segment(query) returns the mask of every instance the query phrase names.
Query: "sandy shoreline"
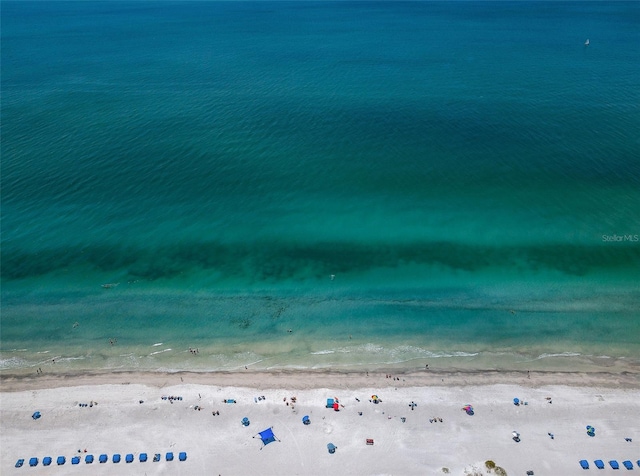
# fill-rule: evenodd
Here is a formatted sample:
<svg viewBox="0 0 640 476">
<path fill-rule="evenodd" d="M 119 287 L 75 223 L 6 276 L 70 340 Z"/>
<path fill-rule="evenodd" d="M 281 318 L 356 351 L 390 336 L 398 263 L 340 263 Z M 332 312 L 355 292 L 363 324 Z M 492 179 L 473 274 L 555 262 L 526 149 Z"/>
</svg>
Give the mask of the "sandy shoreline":
<svg viewBox="0 0 640 476">
<path fill-rule="evenodd" d="M 571 386 L 640 389 L 640 373 L 628 371 L 616 372 L 501 371 L 497 370 L 459 371 L 430 369 L 422 371 L 401 371 L 392 368 L 388 372 L 334 371 L 310 370 L 247 371 L 241 372 L 144 372 L 128 371 L 112 372 L 88 371 L 80 373 L 52 374 L 0 374 L 0 388 L 2 392 L 11 392 L 73 386 L 137 383 L 159 387 L 186 383 L 223 386 L 240 386 L 259 389 L 263 388 L 282 389 L 307 389 L 332 387 L 354 389 L 368 387 L 373 384 L 384 387 L 411 386 L 419 387 L 484 385 L 517 383 L 526 387 L 561 384 Z M 386 379 L 385 375 L 393 375 L 400 380 Z"/>
<path fill-rule="evenodd" d="M 86 474 L 88 464 L 70 465 L 70 458 L 85 449 L 96 458 L 89 472 L 104 475 L 128 474 L 315 475 L 333 474 L 374 475 L 408 475 L 441 474 L 487 474 L 484 461 L 493 460 L 510 474 L 582 474 L 578 460 L 611 459 L 635 461 L 640 458 L 640 430 L 636 422 L 640 409 L 640 381 L 637 373 L 531 373 L 529 379 L 526 372 L 411 372 L 388 377 L 383 373 L 343 373 L 320 371 L 246 372 L 228 373 L 145 373 L 127 372 L 74 375 L 3 376 L 0 411 L 0 473 L 59 474 Z M 53 466 L 15 469 L 16 459 L 25 457 L 25 466 L 31 456 L 52 456 Z M 97 463 L 101 453 L 135 454 L 135 463 Z M 279 440 L 266 446 L 252 436 L 270 426 Z M 164 461 L 167 451 L 187 451 L 188 461 Z M 326 408 L 326 399 L 337 397 L 342 405 L 339 412 Z M 468 403 L 474 406 L 474 416 L 467 415 L 461 408 Z M 586 424 L 596 427 L 596 437 L 586 436 Z M 60 454 L 68 459 L 64 467 L 57 467 L 55 461 Z M 140 452 L 149 453 L 149 462 L 138 462 Z M 328 442 L 339 447 L 334 455 L 327 452 Z M 522 441 L 513 442 L 511 431 L 519 431 Z M 383 401 L 377 405 L 369 401 L 374 393 Z M 301 417 L 308 414 L 312 424 L 303 426 Z M 151 462 L 155 453 L 162 454 L 161 462 Z M 41 411 L 41 419 L 32 420 L 33 411 Z M 240 422 L 245 416 L 252 422 L 246 428 Z M 528 404 L 514 406 L 516 397 Z M 168 396 L 182 396 L 171 404 Z M 235 399 L 235 404 L 222 403 L 224 399 Z"/>
</svg>

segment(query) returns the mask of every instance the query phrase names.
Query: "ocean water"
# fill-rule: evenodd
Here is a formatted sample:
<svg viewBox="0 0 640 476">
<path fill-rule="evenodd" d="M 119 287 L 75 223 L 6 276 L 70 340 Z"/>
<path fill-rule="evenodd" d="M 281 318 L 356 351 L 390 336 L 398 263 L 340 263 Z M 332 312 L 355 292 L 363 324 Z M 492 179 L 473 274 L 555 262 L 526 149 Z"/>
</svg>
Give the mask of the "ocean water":
<svg viewBox="0 0 640 476">
<path fill-rule="evenodd" d="M 30 373 L 44 366 L 49 373 L 116 369 L 207 370 L 317 368 L 374 370 L 392 368 L 532 369 L 637 371 L 640 365 L 640 13 L 639 2 L 312 2 L 4 1 L 1 18 L 2 192 L 0 373 Z"/>
</svg>

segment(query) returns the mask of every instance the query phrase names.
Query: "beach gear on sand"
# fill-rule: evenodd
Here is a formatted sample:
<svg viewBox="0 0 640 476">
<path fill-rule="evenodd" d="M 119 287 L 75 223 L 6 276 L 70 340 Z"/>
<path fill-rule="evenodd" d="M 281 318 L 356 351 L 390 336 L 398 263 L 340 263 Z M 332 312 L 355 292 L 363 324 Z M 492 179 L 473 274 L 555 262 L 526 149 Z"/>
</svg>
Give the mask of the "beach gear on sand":
<svg viewBox="0 0 640 476">
<path fill-rule="evenodd" d="M 250 425 L 250 422 L 248 418 L 246 417 L 244 417 L 241 422 L 244 427 L 245 425 L 245 427 Z"/>
<path fill-rule="evenodd" d="M 267 445 L 272 442 L 277 441 L 279 441 L 272 431 L 272 428 L 269 428 L 265 430 L 252 437 L 255 438 L 259 436 L 262 442 L 263 442 L 263 446 L 260 448 L 261 450 Z"/>
<path fill-rule="evenodd" d="M 106 454 L 101 454 L 98 459 L 99 463 L 106 463 L 108 460 L 108 455 Z"/>
<path fill-rule="evenodd" d="M 132 463 L 134 460 L 134 455 L 132 454 L 127 454 L 125 457 L 125 462 L 128 463 Z"/>
<path fill-rule="evenodd" d="M 626 460 L 621 464 L 628 470 L 632 470 L 633 468 L 633 464 L 630 460 Z"/>
<path fill-rule="evenodd" d="M 38 463 L 38 458 L 36 457 L 31 457 L 29 461 L 29 466 L 36 467 Z"/>
<path fill-rule="evenodd" d="M 302 421 L 304 425 L 309 425 L 311 423 L 308 415 L 306 415 L 302 417 Z"/>
<path fill-rule="evenodd" d="M 586 470 L 587 469 L 589 469 L 589 466 L 588 461 L 583 459 L 584 460 L 580 460 L 580 462 L 579 462 L 582 468 Z"/>
<path fill-rule="evenodd" d="M 42 462 L 44 466 L 49 466 L 52 462 L 52 458 L 48 456 L 43 458 L 43 462 Z"/>
<path fill-rule="evenodd" d="M 119 454 L 114 454 L 112 458 L 113 463 L 119 463 L 121 460 L 121 455 Z"/>
<path fill-rule="evenodd" d="M 22 467 L 24 463 L 24 459 L 18 459 L 15 465 L 16 468 Z"/>
<path fill-rule="evenodd" d="M 339 405 L 336 401 L 333 405 L 334 412 L 335 411 L 339 411 Z"/>
<path fill-rule="evenodd" d="M 520 404 L 520 400 L 518 398 L 514 398 L 513 401 L 514 405 L 519 406 Z"/>
<path fill-rule="evenodd" d="M 333 443 L 330 443 L 327 445 L 328 451 L 330 454 L 334 454 L 337 448 Z"/>
<path fill-rule="evenodd" d="M 153 461 L 155 462 L 159 462 L 161 459 L 161 454 L 158 453 L 154 455 Z"/>
<path fill-rule="evenodd" d="M 329 398 L 327 399 L 326 408 L 333 408 L 334 402 L 335 401 L 331 398 Z"/>
<path fill-rule="evenodd" d="M 85 458 L 85 463 L 88 464 L 92 464 L 94 460 L 94 456 L 90 454 L 87 454 Z"/>
<path fill-rule="evenodd" d="M 76 456 L 74 456 L 71 461 L 72 465 L 76 465 L 80 463 L 80 457 Z"/>
<path fill-rule="evenodd" d="M 593 437 L 595 436 L 595 428 L 590 425 L 587 425 L 586 430 L 587 430 L 587 434 L 588 436 Z"/>
<path fill-rule="evenodd" d="M 185 461 L 187 458 L 187 453 L 185 452 L 180 452 L 179 455 L 179 461 Z"/>
<path fill-rule="evenodd" d="M 616 470 L 619 469 L 619 463 L 615 460 L 610 460 L 609 463 L 612 469 Z"/>
<path fill-rule="evenodd" d="M 63 456 L 58 456 L 56 461 L 57 463 L 57 465 L 64 465 L 66 462 L 66 458 Z"/>
<path fill-rule="evenodd" d="M 147 453 L 141 453 L 139 456 L 139 461 L 142 462 L 146 462 L 148 458 L 148 457 Z"/>
<path fill-rule="evenodd" d="M 39 419 L 41 417 L 41 413 L 38 411 L 37 411 L 32 414 L 32 418 L 35 420 Z"/>
<path fill-rule="evenodd" d="M 599 469 L 604 469 L 605 466 L 603 461 L 601 460 L 595 460 L 594 462 L 595 466 Z"/>
<path fill-rule="evenodd" d="M 166 461 L 173 461 L 174 457 L 173 452 L 167 452 L 165 456 Z"/>
</svg>

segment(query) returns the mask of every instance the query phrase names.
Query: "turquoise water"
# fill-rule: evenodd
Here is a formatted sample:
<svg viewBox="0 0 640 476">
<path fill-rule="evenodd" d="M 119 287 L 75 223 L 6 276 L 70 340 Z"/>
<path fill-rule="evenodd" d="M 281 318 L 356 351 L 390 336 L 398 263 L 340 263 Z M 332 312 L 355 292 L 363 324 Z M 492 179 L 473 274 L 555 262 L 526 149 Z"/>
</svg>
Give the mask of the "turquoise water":
<svg viewBox="0 0 640 476">
<path fill-rule="evenodd" d="M 27 372 L 45 364 L 52 370 L 132 369 L 341 368 L 469 368 L 637 369 L 640 362 L 640 140 L 640 5 L 634 2 L 5 2 L 2 6 L 2 264 L 0 371 Z"/>
</svg>

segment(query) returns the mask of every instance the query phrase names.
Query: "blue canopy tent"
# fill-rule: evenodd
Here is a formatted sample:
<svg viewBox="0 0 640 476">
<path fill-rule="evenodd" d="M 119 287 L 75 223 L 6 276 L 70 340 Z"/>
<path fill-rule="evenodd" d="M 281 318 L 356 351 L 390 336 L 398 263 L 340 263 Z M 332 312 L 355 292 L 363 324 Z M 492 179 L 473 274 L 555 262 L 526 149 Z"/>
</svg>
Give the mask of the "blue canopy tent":
<svg viewBox="0 0 640 476">
<path fill-rule="evenodd" d="M 619 463 L 615 460 L 610 460 L 609 463 L 612 468 L 616 470 L 619 469 Z"/>
<path fill-rule="evenodd" d="M 334 454 L 337 448 L 333 443 L 329 443 L 327 446 L 328 450 L 330 454 Z"/>
<path fill-rule="evenodd" d="M 153 461 L 155 462 L 159 462 L 161 459 L 161 454 L 157 453 L 154 456 Z"/>
<path fill-rule="evenodd" d="M 241 422 L 244 427 L 245 425 L 245 427 L 250 425 L 250 419 L 249 421 L 248 417 L 244 417 Z"/>
<path fill-rule="evenodd" d="M 134 455 L 132 454 L 127 454 L 125 458 L 125 462 L 128 463 L 132 463 L 134 460 Z"/>
<path fill-rule="evenodd" d="M 43 458 L 43 464 L 44 466 L 48 466 L 51 465 L 52 461 L 52 458 L 48 456 Z"/>
<path fill-rule="evenodd" d="M 582 468 L 586 470 L 587 469 L 589 469 L 589 466 L 588 461 L 583 459 L 584 460 L 580 460 L 580 462 L 579 462 Z"/>
<path fill-rule="evenodd" d="M 80 463 L 80 457 L 78 456 L 74 456 L 71 461 L 73 465 L 76 465 Z"/>
<path fill-rule="evenodd" d="M 327 399 L 326 408 L 333 408 L 334 400 L 335 399 L 329 398 Z"/>
<path fill-rule="evenodd" d="M 85 458 L 85 462 L 86 464 L 90 464 L 93 463 L 94 459 L 94 456 L 90 454 L 87 454 Z"/>
<path fill-rule="evenodd" d="M 174 457 L 173 452 L 167 452 L 166 455 L 166 461 L 173 461 Z"/>
<path fill-rule="evenodd" d="M 185 461 L 187 458 L 187 453 L 185 452 L 180 452 L 179 455 L 179 461 Z"/>
<path fill-rule="evenodd" d="M 263 445 L 260 449 L 262 450 L 263 447 L 270 443 L 275 441 L 279 441 L 272 431 L 272 428 L 269 428 L 252 437 L 255 438 L 259 435 L 260 438 L 263 443 Z"/>
<path fill-rule="evenodd" d="M 58 456 L 57 459 L 57 465 L 64 465 L 66 462 L 66 458 L 63 456 Z"/>
<path fill-rule="evenodd" d="M 36 457 L 31 457 L 29 461 L 29 465 L 33 467 L 38 465 L 38 458 Z"/>
<path fill-rule="evenodd" d="M 630 460 L 626 460 L 622 463 L 627 470 L 632 470 L 633 468 L 633 464 Z"/>
<path fill-rule="evenodd" d="M 304 425 L 309 425 L 311 423 L 308 415 L 306 415 L 302 417 L 302 421 Z"/>
<path fill-rule="evenodd" d="M 24 463 L 24 459 L 22 458 L 20 459 L 18 459 L 15 465 L 16 468 L 18 468 L 22 467 Z"/>
<path fill-rule="evenodd" d="M 148 458 L 148 457 L 147 453 L 141 453 L 139 456 L 139 461 L 142 462 L 146 462 Z"/>
<path fill-rule="evenodd" d="M 119 454 L 114 454 L 112 458 L 113 463 L 119 463 L 121 460 L 121 455 Z"/>
<path fill-rule="evenodd" d="M 38 411 L 37 411 L 32 414 L 32 418 L 35 420 L 39 419 L 41 417 L 41 413 Z"/>
<path fill-rule="evenodd" d="M 599 469 L 604 469 L 604 462 L 601 460 L 595 460 L 594 462 L 595 466 Z"/>
<path fill-rule="evenodd" d="M 101 454 L 99 457 L 99 463 L 106 463 L 108 461 L 108 457 L 107 454 Z"/>
</svg>

